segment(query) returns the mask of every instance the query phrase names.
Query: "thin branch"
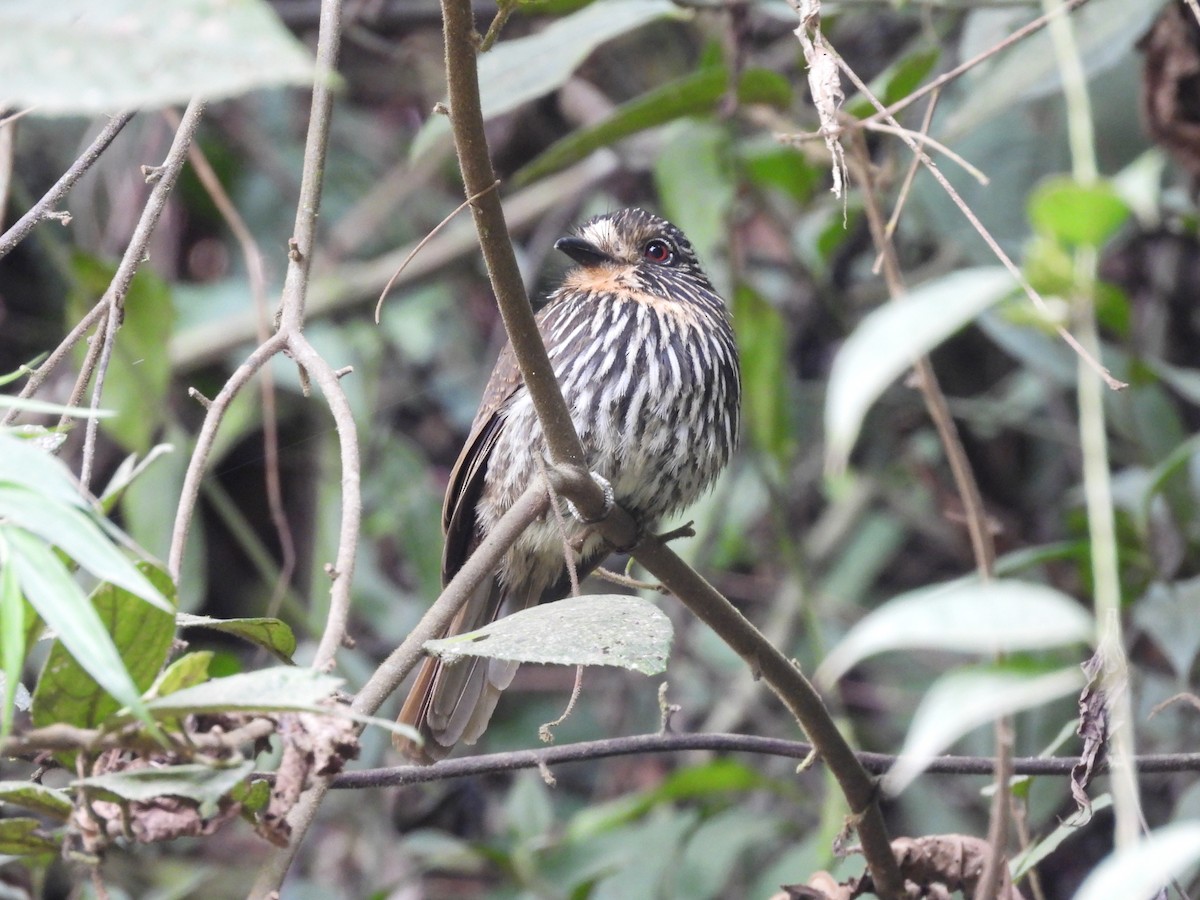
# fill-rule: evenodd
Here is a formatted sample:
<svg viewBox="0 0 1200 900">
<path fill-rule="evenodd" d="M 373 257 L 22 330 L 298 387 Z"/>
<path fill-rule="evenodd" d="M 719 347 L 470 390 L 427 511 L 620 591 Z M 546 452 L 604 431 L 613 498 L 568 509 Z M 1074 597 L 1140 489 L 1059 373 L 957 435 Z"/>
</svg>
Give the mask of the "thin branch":
<svg viewBox="0 0 1200 900">
<path fill-rule="evenodd" d="M 1058 15 L 1064 15 L 1090 0 L 1066 0 L 1061 8 L 1051 13 L 1038 16 L 994 45 L 939 76 L 886 108 L 877 104 L 877 112 L 856 123 L 843 123 L 835 133 L 840 133 L 851 127 L 860 127 L 870 123 L 892 120 L 897 114 L 928 93 L 938 90 L 998 53 L 1016 44 L 1045 27 Z M 821 131 L 798 136 L 798 139 L 823 140 L 827 132 Z"/>
<path fill-rule="evenodd" d="M 294 537 L 283 500 L 280 472 L 278 422 L 274 376 L 270 365 L 261 370 L 261 393 L 262 401 L 265 483 L 269 514 L 279 542 L 281 562 L 271 597 L 266 606 L 265 616 L 275 616 L 291 584 L 297 560 Z M 196 175 L 239 244 L 246 265 L 251 295 L 257 315 L 257 341 L 264 344 L 270 335 L 270 314 L 267 304 L 265 267 L 262 253 L 253 235 L 225 190 L 202 148 L 194 143 L 188 154 Z M 173 110 L 166 114 L 173 119 Z"/>
<path fill-rule="evenodd" d="M 381 292 L 375 310 L 374 320 L 376 324 L 380 323 L 383 304 L 388 292 L 407 267 L 412 260 L 427 244 L 465 208 L 481 196 L 482 192 L 465 200 L 444 218 L 419 241 L 406 256 L 396 271 L 388 280 Z M 501 182 L 497 179 L 485 191 L 495 190 Z"/>
<path fill-rule="evenodd" d="M 352 585 L 359 530 L 362 514 L 362 499 L 360 487 L 361 463 L 353 413 L 337 374 L 299 331 L 288 334 L 287 348 L 292 356 L 320 387 L 334 420 L 339 443 L 342 473 L 341 482 L 341 517 L 327 620 L 312 665 L 322 671 L 331 671 L 336 663 L 336 654 L 343 644 L 350 612 Z"/>
<path fill-rule="evenodd" d="M 104 344 L 95 378 L 91 405 L 93 412 L 99 409 L 107 367 L 123 315 L 123 305 L 135 275 L 146 256 L 147 247 L 186 159 L 188 150 L 203 114 L 205 105 L 202 100 L 193 99 L 185 111 L 132 236 L 115 274 L 101 301 L 110 307 L 103 335 Z M 86 489 L 90 485 L 99 418 L 93 416 L 87 420 L 83 450 L 80 481 Z"/>
<path fill-rule="evenodd" d="M 788 707 L 831 768 L 851 810 L 875 885 L 884 900 L 901 896 L 902 883 L 872 781 L 853 754 L 813 686 L 784 654 L 769 644 L 735 607 L 660 541 L 647 536 L 634 551 L 634 556 L 757 672 Z M 602 492 L 585 470 L 586 460 L 535 323 L 510 243 L 499 199 L 491 192 L 472 204 L 476 227 L 509 340 L 538 416 L 555 469 L 550 475 L 555 488 L 572 500 L 585 519 L 600 519 L 606 511 Z M 443 0 L 446 60 L 453 134 L 467 196 L 475 195 L 494 181 L 480 107 L 473 19 L 469 0 Z M 600 523 L 600 531 L 613 546 L 630 546 L 640 532 L 628 514 L 618 508 Z"/>
<path fill-rule="evenodd" d="M 129 111 L 114 116 L 83 153 L 44 196 L 0 237 L 0 260 L 5 256 L 31 232 L 34 227 L 47 217 L 80 178 L 91 167 L 133 116 L 135 112 Z"/>
<path fill-rule="evenodd" d="M 1048 321 L 1053 320 L 1045 301 L 1032 286 L 1024 274 L 1004 251 L 936 165 L 907 132 L 901 132 L 900 137 L 919 158 L 1001 263 L 1010 273 L 1037 309 L 1045 315 Z M 1095 356 L 1091 353 L 1065 328 L 1060 325 L 1055 325 L 1056 332 L 1105 382 L 1112 390 L 1119 390 L 1127 386 L 1112 375 Z M 839 66 L 865 97 L 884 115 L 887 111 L 866 85 L 832 47 L 826 44 Z M 887 115 L 887 120 L 898 126 L 894 119 Z"/>
<path fill-rule="evenodd" d="M 408 765 L 360 770 L 339 775 L 332 781 L 332 789 L 349 790 L 386 787 L 433 782 L 554 765 L 652 753 L 678 753 L 694 751 L 739 752 L 802 760 L 812 757 L 813 747 L 809 743 L 750 735 L 719 733 L 676 734 L 655 733 L 442 760 L 430 766 Z M 933 759 L 924 770 L 924 775 L 993 777 L 996 773 L 996 760 L 990 757 L 943 756 Z M 1200 753 L 1144 755 L 1135 761 L 1140 774 L 1163 774 L 1200 771 Z M 1069 777 L 1078 757 L 1025 757 L 1012 760 L 1012 774 L 1018 776 Z M 901 757 L 883 753 L 859 752 L 855 754 L 864 769 L 876 776 L 886 774 Z M 1107 763 L 1101 763 L 1098 772 L 1108 772 Z"/>
<path fill-rule="evenodd" d="M 75 346 L 94 325 L 103 319 L 109 308 L 106 302 L 100 301 L 83 317 L 50 355 L 33 371 L 17 396 L 21 399 L 26 399 L 36 392 L 52 372 L 71 352 Z M 14 408 L 7 411 L 0 421 L 0 426 L 9 426 L 19 414 L 20 409 Z"/>
<path fill-rule="evenodd" d="M 174 581 L 179 579 L 183 558 L 204 471 L 215 440 L 217 430 L 231 402 L 250 379 L 277 353 L 286 345 L 286 335 L 278 333 L 259 346 L 232 374 L 209 404 L 186 471 L 173 529 L 168 557 L 168 571 Z"/>
</svg>

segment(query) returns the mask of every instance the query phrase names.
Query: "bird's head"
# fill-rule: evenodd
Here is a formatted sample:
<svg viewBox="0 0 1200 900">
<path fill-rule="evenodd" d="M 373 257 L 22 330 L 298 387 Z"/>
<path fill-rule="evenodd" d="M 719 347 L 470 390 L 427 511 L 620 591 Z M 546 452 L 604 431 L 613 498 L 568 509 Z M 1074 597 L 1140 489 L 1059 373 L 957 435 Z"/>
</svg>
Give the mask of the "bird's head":
<svg viewBox="0 0 1200 900">
<path fill-rule="evenodd" d="M 631 208 L 594 217 L 580 225 L 574 235 L 559 239 L 554 245 L 578 264 L 580 286 L 618 283 L 668 298 L 673 296 L 672 286 L 688 283 L 712 291 L 711 286 L 698 261 L 691 245 L 682 231 L 666 220 L 638 208 Z"/>
</svg>

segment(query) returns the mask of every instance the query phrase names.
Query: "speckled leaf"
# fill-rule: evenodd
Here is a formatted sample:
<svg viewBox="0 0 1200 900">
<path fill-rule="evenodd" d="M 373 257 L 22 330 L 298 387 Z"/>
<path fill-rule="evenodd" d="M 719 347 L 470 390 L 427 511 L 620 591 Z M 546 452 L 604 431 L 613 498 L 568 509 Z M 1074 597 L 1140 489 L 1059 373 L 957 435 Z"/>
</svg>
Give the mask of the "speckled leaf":
<svg viewBox="0 0 1200 900">
<path fill-rule="evenodd" d="M 476 631 L 425 643 L 425 650 L 451 663 L 464 656 L 475 656 L 520 662 L 571 665 L 602 665 L 619 666 L 653 676 L 665 669 L 673 634 L 671 623 L 657 607 L 640 597 L 606 594 L 570 598 L 514 613 Z"/>
<path fill-rule="evenodd" d="M 155 717 L 176 716 L 181 714 L 238 710 L 245 711 L 310 710 L 320 701 L 330 696 L 342 683 L 341 679 L 305 668 L 291 667 L 277 667 L 219 678 L 148 701 L 147 706 Z"/>
<path fill-rule="evenodd" d="M 205 683 L 209 678 L 209 667 L 215 655 L 213 651 L 196 651 L 182 656 L 172 662 L 158 677 L 148 693 L 149 697 L 165 696 L 186 688 Z"/>
</svg>

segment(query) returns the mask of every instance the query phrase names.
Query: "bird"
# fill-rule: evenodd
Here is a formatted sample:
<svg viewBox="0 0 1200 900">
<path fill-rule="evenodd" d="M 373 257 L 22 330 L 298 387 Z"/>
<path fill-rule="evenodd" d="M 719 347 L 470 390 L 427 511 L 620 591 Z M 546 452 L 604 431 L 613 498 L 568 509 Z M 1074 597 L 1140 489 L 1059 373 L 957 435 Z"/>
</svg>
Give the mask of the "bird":
<svg viewBox="0 0 1200 900">
<path fill-rule="evenodd" d="M 593 216 L 553 245 L 574 262 L 536 317 L 537 325 L 593 475 L 644 530 L 687 507 L 711 487 L 730 460 L 738 442 L 740 407 L 739 357 L 728 306 L 711 284 L 684 232 L 666 220 L 638 207 Z M 446 585 L 490 530 L 549 462 L 542 430 L 510 345 L 505 344 L 494 367 L 466 442 L 450 474 L 443 509 L 444 547 L 441 581 Z M 613 550 L 595 528 L 579 520 L 564 500 L 560 512 L 535 520 L 508 550 L 493 575 L 476 588 L 442 636 L 462 634 L 537 603 L 563 599 L 572 589 L 564 554 L 571 547 L 579 577 L 595 569 Z M 474 744 L 485 730 L 501 695 L 517 671 L 517 663 L 469 656 L 450 666 L 430 656 L 422 662 L 397 721 L 419 731 L 423 744 L 397 735 L 395 746 L 412 761 L 427 764 L 445 757 L 459 743 Z"/>
</svg>

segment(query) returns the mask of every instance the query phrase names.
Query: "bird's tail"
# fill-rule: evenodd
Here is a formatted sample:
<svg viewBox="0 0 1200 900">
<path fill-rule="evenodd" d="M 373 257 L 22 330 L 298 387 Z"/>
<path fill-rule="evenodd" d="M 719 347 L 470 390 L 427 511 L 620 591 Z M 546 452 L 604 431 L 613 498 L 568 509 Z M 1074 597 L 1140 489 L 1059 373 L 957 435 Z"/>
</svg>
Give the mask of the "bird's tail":
<svg viewBox="0 0 1200 900">
<path fill-rule="evenodd" d="M 397 735 L 392 739 L 396 748 L 413 761 L 427 765 L 443 758 L 460 742 L 474 744 L 486 728 L 503 690 L 509 686 L 518 668 L 518 663 L 475 657 L 466 657 L 448 666 L 439 659 L 427 658 L 422 664 L 399 715 L 398 722 L 416 729 L 423 738 L 423 745 Z M 452 635 L 472 631 L 488 624 L 496 618 L 505 599 L 505 593 L 495 579 L 486 579 L 475 591 L 453 620 L 446 633 Z"/>
</svg>

